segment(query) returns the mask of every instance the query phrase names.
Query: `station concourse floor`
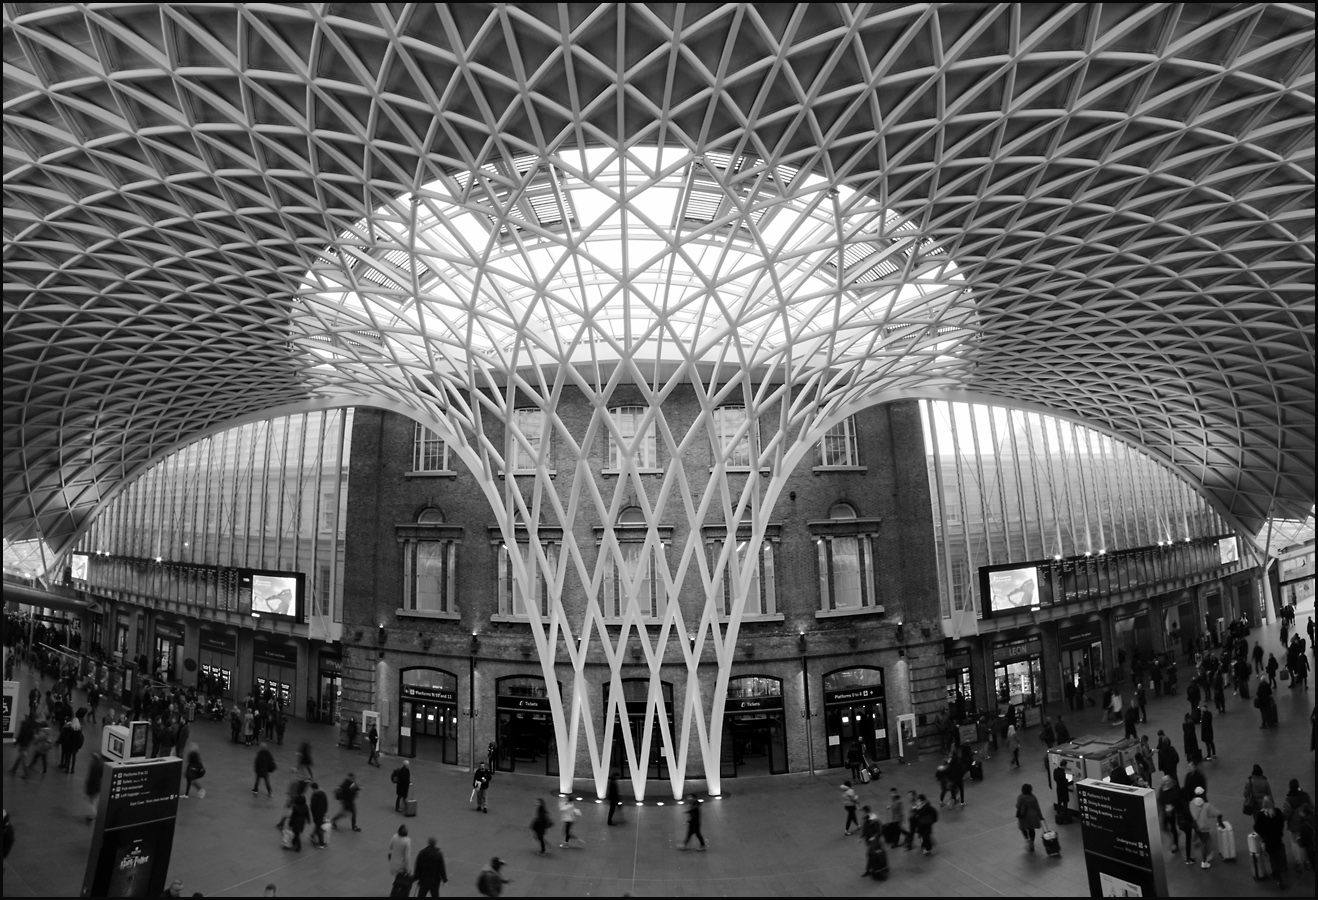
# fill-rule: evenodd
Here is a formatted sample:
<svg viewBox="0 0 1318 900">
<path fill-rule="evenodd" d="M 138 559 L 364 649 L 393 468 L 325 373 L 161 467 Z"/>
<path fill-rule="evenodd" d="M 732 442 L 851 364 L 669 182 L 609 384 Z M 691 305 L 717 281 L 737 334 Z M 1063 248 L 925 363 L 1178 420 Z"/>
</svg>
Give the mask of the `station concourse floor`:
<svg viewBox="0 0 1318 900">
<path fill-rule="evenodd" d="M 504 858 L 507 896 L 913 896 L 1087 896 L 1088 890 L 1078 822 L 1061 828 L 1062 856 L 1026 852 L 1014 822 L 1014 801 L 1022 782 L 1033 782 L 1046 813 L 1052 811 L 1037 728 L 1024 732 L 1020 772 L 1010 770 L 1006 753 L 993 753 L 981 782 L 967 781 L 967 807 L 940 811 L 934 855 L 892 850 L 890 878 L 882 882 L 863 877 L 863 849 L 857 837 L 844 837 L 839 787 L 846 771 L 724 780 L 725 797 L 705 802 L 703 821 L 709 852 L 677 852 L 685 832 L 685 807 L 664 801 L 668 783 L 652 784 L 644 807 L 624 806 L 622 825 L 606 827 L 607 806 L 585 799 L 578 829 L 584 849 L 558 849 L 559 825 L 548 857 L 540 857 L 529 826 L 537 798 L 545 798 L 553 813 L 556 778 L 499 773 L 490 788 L 488 815 L 472 809 L 468 770 L 413 759 L 413 796 L 419 800 L 419 816 L 408 820 L 393 811 L 394 791 L 388 776 L 399 760 L 384 754 L 381 768 L 365 766 L 366 752 L 331 746 L 332 729 L 291 719 L 283 746 L 272 746 L 278 763 L 274 799 L 251 793 L 253 750 L 229 742 L 227 723 L 195 722 L 191 728 L 207 766 L 206 798 L 181 801 L 169 873 L 184 882 L 184 896 L 260 896 L 266 884 L 276 884 L 280 896 L 387 896 L 391 881 L 385 862 L 389 840 L 400 824 L 408 824 L 415 854 L 434 835 L 445 855 L 449 876 L 444 895 L 475 896 L 478 871 L 494 854 Z M 1293 776 L 1312 794 L 1315 789 L 1310 717 L 1315 689 L 1312 678 L 1308 692 L 1281 686 L 1278 695 L 1280 729 L 1260 731 L 1258 714 L 1248 702 L 1228 695 L 1226 714 L 1215 715 L 1219 757 L 1205 764 L 1210 796 L 1236 828 L 1240 857 L 1205 871 L 1164 850 L 1171 896 L 1314 896 L 1314 873 L 1291 874 L 1285 889 L 1252 881 L 1245 837 L 1251 829 L 1241 810 L 1241 786 L 1253 763 L 1261 764 L 1279 799 Z M 5 746 L 4 804 L 16 825 L 17 839 L 3 870 L 4 897 L 79 895 L 91 836 L 82 792 L 89 746 L 80 753 L 75 776 L 59 772 L 57 750 L 51 750 L 49 773 L 24 780 L 7 772 L 15 750 Z M 297 745 L 310 740 L 317 772 L 328 794 L 350 769 L 363 787 L 358 806 L 361 832 L 332 831 L 328 850 L 284 851 L 276 828 Z M 907 766 L 887 760 L 881 780 L 857 787 L 863 801 L 883 814 L 890 786 L 937 796 L 933 755 Z M 1187 708 L 1182 695 L 1150 699 L 1148 722 L 1139 729 L 1153 740 L 1160 727 L 1181 745 L 1180 723 Z M 1073 735 L 1117 732 L 1101 722 L 1096 707 L 1072 714 L 1053 705 L 1047 712 L 1063 714 Z M 1280 625 L 1272 624 L 1250 634 L 1275 653 Z M 25 671 L 19 707 L 25 709 L 30 676 Z M 1296 613 L 1300 629 L 1314 609 L 1310 606 Z"/>
</svg>

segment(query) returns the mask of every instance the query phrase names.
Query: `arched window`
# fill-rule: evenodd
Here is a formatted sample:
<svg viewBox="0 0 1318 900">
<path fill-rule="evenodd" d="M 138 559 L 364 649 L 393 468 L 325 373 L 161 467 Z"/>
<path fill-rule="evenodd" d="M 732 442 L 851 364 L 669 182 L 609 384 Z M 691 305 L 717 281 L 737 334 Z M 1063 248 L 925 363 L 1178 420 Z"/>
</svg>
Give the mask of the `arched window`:
<svg viewBox="0 0 1318 900">
<path fill-rule="evenodd" d="M 876 539 L 880 520 L 860 518 L 851 503 L 840 501 L 831 506 L 829 521 L 812 523 L 810 527 L 816 542 L 819 573 L 821 611 L 863 612 L 872 611 L 883 612 L 878 601 L 875 572 L 876 561 L 875 554 Z"/>
<path fill-rule="evenodd" d="M 613 532 L 619 544 L 616 555 L 604 546 L 604 528 L 596 529 L 597 543 L 605 554 L 601 609 L 607 620 L 620 620 L 626 611 L 630 594 L 634 590 L 641 616 L 645 619 L 657 619 L 663 616 L 666 606 L 666 595 L 658 568 L 671 540 L 672 526 L 659 525 L 660 546 L 656 549 L 648 549 L 646 543 L 649 530 L 644 511 L 638 507 L 628 507 L 620 512 Z"/>
<path fill-rule="evenodd" d="M 417 514 L 415 524 L 396 527 L 396 534 L 403 553 L 403 583 L 401 612 L 443 618 L 457 618 L 459 614 L 456 601 L 457 565 L 457 549 L 462 537 L 462 527 L 446 524 L 443 512 L 435 507 L 425 507 Z"/>
</svg>

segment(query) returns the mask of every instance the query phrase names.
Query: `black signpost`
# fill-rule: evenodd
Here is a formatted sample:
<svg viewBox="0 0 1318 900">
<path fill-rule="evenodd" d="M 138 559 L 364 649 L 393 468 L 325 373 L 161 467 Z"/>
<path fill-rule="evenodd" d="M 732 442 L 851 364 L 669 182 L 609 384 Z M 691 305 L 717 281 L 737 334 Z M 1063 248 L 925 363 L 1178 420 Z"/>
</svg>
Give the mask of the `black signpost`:
<svg viewBox="0 0 1318 900">
<path fill-rule="evenodd" d="M 148 897 L 161 895 L 166 887 L 177 811 L 182 761 L 176 757 L 105 763 L 105 783 L 99 798 L 98 811 L 81 896 L 112 897 Z"/>
<path fill-rule="evenodd" d="M 1083 779 L 1076 784 L 1083 845 L 1091 897 L 1109 897 L 1168 896 L 1155 795 L 1152 790 L 1091 779 Z"/>
</svg>

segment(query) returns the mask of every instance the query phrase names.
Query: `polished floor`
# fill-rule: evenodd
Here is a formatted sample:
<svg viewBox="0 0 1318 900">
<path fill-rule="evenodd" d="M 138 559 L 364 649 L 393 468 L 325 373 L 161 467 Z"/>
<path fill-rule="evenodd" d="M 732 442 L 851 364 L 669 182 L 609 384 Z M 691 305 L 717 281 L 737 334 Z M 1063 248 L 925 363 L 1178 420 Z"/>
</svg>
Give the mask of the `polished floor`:
<svg viewBox="0 0 1318 900">
<path fill-rule="evenodd" d="M 394 812 L 389 772 L 398 761 L 386 755 L 383 768 L 367 767 L 364 754 L 330 746 L 330 728 L 294 722 L 277 754 L 276 798 L 251 795 L 251 751 L 228 742 L 226 724 L 194 724 L 208 766 L 207 797 L 181 801 L 170 874 L 183 880 L 185 895 L 256 896 L 270 883 L 284 896 L 386 896 L 390 882 L 385 860 L 389 838 L 406 822 L 418 849 L 429 835 L 437 836 L 449 869 L 446 894 L 474 896 L 477 872 L 492 854 L 505 858 L 509 896 L 651 895 L 656 896 L 836 896 L 840 895 L 1027 896 L 1086 896 L 1088 892 L 1078 824 L 1061 827 L 1061 858 L 1025 852 L 1012 816 L 1019 785 L 1028 779 L 1047 794 L 1037 729 L 1026 733 L 1021 772 L 1010 771 L 1004 754 L 987 761 L 985 781 L 967 783 L 967 807 L 945 811 L 935 829 L 936 854 L 895 851 L 886 883 L 864 878 L 861 843 L 843 835 L 843 811 L 837 787 L 843 773 L 734 779 L 726 782 L 726 796 L 704 805 L 709 852 L 678 852 L 685 828 L 684 807 L 671 804 L 627 808 L 623 824 L 606 827 L 606 807 L 587 801 L 579 829 L 586 845 L 540 857 L 529 827 L 537 796 L 549 798 L 556 783 L 545 777 L 500 774 L 492 785 L 488 815 L 471 809 L 467 771 L 422 761 L 412 762 L 420 814 L 407 821 Z M 53 751 L 51 771 L 25 780 L 5 774 L 3 800 L 17 827 L 17 842 L 4 866 L 3 896 L 75 896 L 80 892 L 91 830 L 84 822 L 83 771 L 71 777 L 58 771 Z M 1307 692 L 1284 688 L 1279 693 L 1280 729 L 1263 731 L 1249 703 L 1229 696 L 1227 714 L 1216 716 L 1219 757 L 1206 764 L 1210 793 L 1243 837 L 1250 829 L 1239 806 L 1241 784 L 1253 763 L 1260 763 L 1277 791 L 1295 776 L 1313 793 L 1314 757 L 1309 748 L 1314 686 Z M 332 785 L 353 769 L 364 789 L 359 803 L 360 833 L 334 831 L 328 850 L 285 851 L 274 827 L 298 742 L 314 744 L 317 774 Z M 1314 873 L 1291 876 L 1285 889 L 1251 880 L 1248 856 L 1204 870 L 1166 852 L 1171 896 L 1314 896 Z M 883 808 L 890 786 L 936 794 L 932 756 L 910 766 L 886 763 L 882 780 L 860 788 L 862 801 Z M 1162 727 L 1178 741 L 1184 699 L 1152 699 L 1145 731 L 1152 737 Z M 1072 716 L 1064 712 L 1073 734 L 1108 731 L 1093 710 Z M 1264 628 L 1265 648 L 1277 649 L 1279 625 Z M 6 771 L 14 750 L 4 748 Z M 1300 611 L 1300 627 L 1313 607 Z"/>
</svg>

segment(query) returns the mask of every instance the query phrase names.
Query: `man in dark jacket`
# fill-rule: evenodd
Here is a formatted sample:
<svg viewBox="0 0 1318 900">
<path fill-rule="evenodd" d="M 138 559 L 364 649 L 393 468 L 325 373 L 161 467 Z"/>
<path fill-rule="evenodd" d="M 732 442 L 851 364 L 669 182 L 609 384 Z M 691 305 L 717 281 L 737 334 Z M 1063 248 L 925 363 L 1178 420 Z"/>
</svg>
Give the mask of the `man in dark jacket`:
<svg viewBox="0 0 1318 900">
<path fill-rule="evenodd" d="M 428 839 L 427 845 L 416 856 L 413 874 L 418 884 L 418 897 L 430 896 L 438 898 L 440 885 L 448 880 L 443 854 L 437 845 L 437 839 L 433 836 Z"/>
<path fill-rule="evenodd" d="M 337 820 L 346 815 L 350 816 L 352 830 L 356 832 L 362 830 L 357 826 L 356 813 L 356 799 L 360 788 L 355 781 L 355 774 L 350 772 L 337 789 L 335 796 L 340 802 L 341 808 L 331 820 L 331 828 L 337 828 Z"/>
<path fill-rule="evenodd" d="M 313 847 L 317 849 L 324 849 L 326 845 L 324 825 L 328 809 L 328 795 L 318 787 L 317 782 L 312 782 L 310 786 L 312 790 L 309 805 L 312 831 L 310 841 Z"/>
<path fill-rule="evenodd" d="M 260 783 L 264 780 L 268 796 L 273 796 L 272 788 L 270 783 L 269 776 L 276 768 L 275 761 L 266 744 L 262 741 L 254 761 L 255 781 L 251 792 L 257 795 Z"/>
<path fill-rule="evenodd" d="M 396 784 L 396 795 L 395 810 L 400 812 L 405 810 L 405 803 L 409 794 L 411 775 L 408 760 L 403 760 L 402 765 L 391 774 L 391 780 Z"/>
</svg>

